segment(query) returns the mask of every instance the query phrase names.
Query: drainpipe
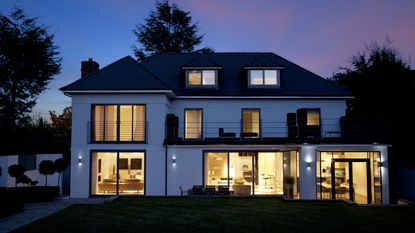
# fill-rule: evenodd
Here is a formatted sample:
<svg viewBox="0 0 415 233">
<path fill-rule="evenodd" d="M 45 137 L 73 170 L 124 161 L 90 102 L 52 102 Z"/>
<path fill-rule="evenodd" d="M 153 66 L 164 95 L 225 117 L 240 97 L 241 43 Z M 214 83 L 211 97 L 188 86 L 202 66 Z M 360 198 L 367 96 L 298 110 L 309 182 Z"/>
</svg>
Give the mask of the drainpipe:
<svg viewBox="0 0 415 233">
<path fill-rule="evenodd" d="M 168 178 L 168 169 L 167 165 L 168 161 L 168 146 L 167 144 L 163 145 L 165 146 L 165 196 L 167 196 L 167 190 L 168 184 L 167 186 Z"/>
</svg>

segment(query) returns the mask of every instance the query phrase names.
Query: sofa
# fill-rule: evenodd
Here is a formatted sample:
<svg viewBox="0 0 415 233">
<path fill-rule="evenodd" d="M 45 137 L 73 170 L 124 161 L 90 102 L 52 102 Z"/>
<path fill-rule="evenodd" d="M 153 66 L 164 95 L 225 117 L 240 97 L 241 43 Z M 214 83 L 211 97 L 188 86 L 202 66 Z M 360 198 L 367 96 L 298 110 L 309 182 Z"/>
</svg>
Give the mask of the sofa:
<svg viewBox="0 0 415 233">
<path fill-rule="evenodd" d="M 144 190 L 144 183 L 139 179 L 134 178 L 130 179 L 127 179 L 119 180 L 119 193 L 122 193 L 126 191 L 140 191 Z M 99 192 L 110 193 L 115 193 L 116 191 L 116 180 L 114 179 L 104 179 L 102 182 L 98 183 Z"/>
</svg>

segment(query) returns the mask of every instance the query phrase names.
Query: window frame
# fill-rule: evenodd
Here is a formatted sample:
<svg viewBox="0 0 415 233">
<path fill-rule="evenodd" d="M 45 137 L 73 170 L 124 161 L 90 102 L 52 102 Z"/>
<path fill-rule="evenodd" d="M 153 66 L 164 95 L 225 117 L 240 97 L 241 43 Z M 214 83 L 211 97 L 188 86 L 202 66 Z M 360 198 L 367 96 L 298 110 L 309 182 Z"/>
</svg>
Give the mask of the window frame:
<svg viewBox="0 0 415 233">
<path fill-rule="evenodd" d="M 147 133 L 148 135 L 147 128 L 148 128 L 147 121 L 147 106 L 146 104 L 128 103 L 117 104 L 107 103 L 102 104 L 98 103 L 99 104 L 91 104 L 91 110 L 89 128 L 88 132 L 89 134 L 87 140 L 88 138 L 88 144 L 147 144 Z M 120 140 L 120 126 L 121 106 L 144 106 L 144 139 L 142 140 L 134 140 L 134 136 L 131 141 L 124 141 Z M 94 119 L 95 117 L 95 107 L 97 106 L 117 106 L 116 129 L 116 140 L 110 141 L 106 141 L 105 138 L 101 141 L 97 141 L 94 136 L 93 128 L 92 128 L 95 121 Z M 105 121 L 105 113 L 104 115 L 104 123 Z M 132 132 L 133 134 L 133 130 L 132 128 Z"/>
<path fill-rule="evenodd" d="M 251 88 L 280 88 L 281 84 L 280 83 L 280 78 L 281 74 L 280 73 L 280 69 L 270 68 L 265 68 L 263 69 L 247 69 L 248 77 L 248 87 Z M 277 84 L 265 84 L 265 71 L 276 71 L 276 80 Z M 262 84 L 260 85 L 251 83 L 251 71 L 262 71 Z"/>
<path fill-rule="evenodd" d="M 244 123 L 243 119 L 244 111 L 256 111 L 259 113 L 258 132 L 258 137 L 253 137 L 253 139 L 257 139 L 262 138 L 262 126 L 261 113 L 261 109 L 259 108 L 242 108 L 241 111 L 241 124 L 240 133 L 244 133 L 243 128 L 244 130 Z"/>
<path fill-rule="evenodd" d="M 120 195 L 125 196 L 146 196 L 147 184 L 147 150 L 143 149 L 91 149 L 89 152 L 89 197 L 104 197 Z M 115 153 L 117 154 L 116 158 L 117 164 L 116 168 L 118 175 L 119 173 L 118 163 L 120 153 L 143 153 L 144 162 L 143 163 L 143 167 L 144 171 L 143 175 L 144 189 L 143 194 L 131 195 L 127 195 L 120 193 L 119 192 L 119 178 L 117 175 L 116 190 L 116 194 L 112 195 L 92 194 L 92 164 L 93 154 L 96 153 Z"/>
<path fill-rule="evenodd" d="M 186 69 L 185 74 L 185 80 L 186 88 L 192 89 L 195 88 L 218 88 L 218 73 L 219 75 L 218 69 L 208 69 L 205 68 L 201 69 Z M 196 71 L 200 72 L 201 76 L 201 84 L 199 85 L 190 85 L 189 82 L 189 73 Z M 215 79 L 215 83 L 214 85 L 208 84 L 203 84 L 203 81 L 204 71 L 214 71 Z"/>
<path fill-rule="evenodd" d="M 202 140 L 203 138 L 204 131 L 203 130 L 203 123 L 204 119 L 203 114 L 203 108 L 185 108 L 184 111 L 183 120 L 184 118 L 184 129 L 183 136 L 184 140 Z M 186 113 L 187 111 L 191 111 L 193 110 L 197 110 L 201 112 L 201 122 L 200 137 L 198 138 L 186 138 Z"/>
</svg>

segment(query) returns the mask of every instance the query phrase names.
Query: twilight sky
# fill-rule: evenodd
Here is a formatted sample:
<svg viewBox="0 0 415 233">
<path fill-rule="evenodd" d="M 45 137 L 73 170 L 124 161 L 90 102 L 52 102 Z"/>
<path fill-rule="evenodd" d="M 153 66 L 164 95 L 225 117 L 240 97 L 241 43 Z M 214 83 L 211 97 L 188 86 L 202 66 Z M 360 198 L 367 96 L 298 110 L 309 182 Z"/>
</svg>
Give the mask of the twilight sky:
<svg viewBox="0 0 415 233">
<path fill-rule="evenodd" d="M 347 0 L 337 1 L 325 0 L 311 1 L 243 0 L 174 0 L 183 10 L 190 11 L 194 21 L 199 24 L 201 34 L 205 35 L 202 46 L 212 46 L 217 52 L 236 51 L 272 51 L 298 64 L 323 77 L 328 77 L 339 70 L 339 66 L 345 66 L 350 56 L 363 49 L 366 44 L 372 41 L 383 43 L 387 34 L 394 46 L 402 52 L 403 57 L 409 61 L 413 70 L 415 66 L 415 59 L 409 60 L 415 53 L 415 0 Z M 48 26 L 55 35 L 55 40 L 63 59 L 61 75 L 57 75 L 46 91 L 40 95 L 34 111 L 48 118 L 48 110 L 55 110 L 59 112 L 66 106 L 70 106 L 70 98 L 63 95 L 58 89 L 80 77 L 80 61 L 91 57 L 103 67 L 124 56 L 133 54 L 131 47 L 135 39 L 132 30 L 137 23 L 143 23 L 150 9 L 154 8 L 154 0 L 0 0 L 0 13 L 8 15 L 15 5 L 23 8 L 29 17 L 39 17 L 38 22 Z"/>
</svg>

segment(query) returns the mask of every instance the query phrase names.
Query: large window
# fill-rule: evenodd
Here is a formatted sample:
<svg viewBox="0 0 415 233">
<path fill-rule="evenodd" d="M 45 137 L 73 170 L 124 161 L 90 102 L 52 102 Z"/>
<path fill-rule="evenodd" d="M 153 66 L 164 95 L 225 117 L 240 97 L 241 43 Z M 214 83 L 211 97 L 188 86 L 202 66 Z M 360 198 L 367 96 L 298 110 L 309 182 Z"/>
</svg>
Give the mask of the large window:
<svg viewBox="0 0 415 233">
<path fill-rule="evenodd" d="M 202 138 L 202 110 L 200 109 L 186 109 L 185 112 L 185 139 L 198 139 Z"/>
<path fill-rule="evenodd" d="M 242 130 L 241 137 L 244 138 L 256 138 L 260 137 L 260 110 L 258 109 L 243 109 L 242 112 Z"/>
<path fill-rule="evenodd" d="M 143 152 L 93 152 L 91 162 L 91 194 L 96 195 L 139 194 L 144 194 L 145 169 L 144 162 L 145 157 Z"/>
<path fill-rule="evenodd" d="M 93 105 L 91 129 L 92 142 L 114 142 L 118 141 L 125 142 L 141 142 L 145 141 L 146 128 L 146 118 L 145 105 Z"/>
<path fill-rule="evenodd" d="M 205 153 L 205 185 L 222 186 L 220 185 L 228 186 L 235 195 L 250 195 L 254 194 L 265 195 L 267 194 L 280 195 L 284 194 L 292 198 L 298 197 L 298 157 L 295 151 L 289 152 L 209 152 Z"/>
<path fill-rule="evenodd" d="M 248 79 L 248 83 L 250 87 L 278 87 L 279 85 L 279 70 L 273 69 L 269 69 L 271 70 L 249 70 Z"/>
<path fill-rule="evenodd" d="M 186 86 L 189 87 L 216 87 L 217 85 L 217 70 L 189 70 L 187 71 L 186 72 Z"/>
</svg>

